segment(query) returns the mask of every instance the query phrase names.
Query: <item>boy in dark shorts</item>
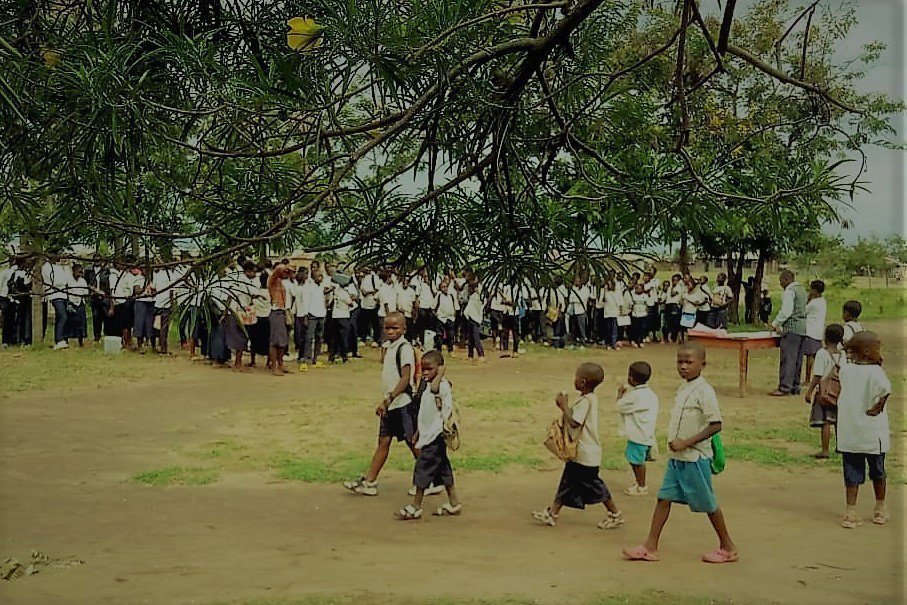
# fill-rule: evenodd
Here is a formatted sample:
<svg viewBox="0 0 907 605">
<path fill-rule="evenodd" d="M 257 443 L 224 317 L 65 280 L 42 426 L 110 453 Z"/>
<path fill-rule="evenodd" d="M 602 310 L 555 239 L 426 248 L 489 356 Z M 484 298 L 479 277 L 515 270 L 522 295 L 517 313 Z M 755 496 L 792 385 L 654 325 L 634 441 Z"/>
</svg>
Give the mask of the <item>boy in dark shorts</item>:
<svg viewBox="0 0 907 605">
<path fill-rule="evenodd" d="M 405 338 L 406 322 L 404 316 L 398 312 L 391 312 L 384 319 L 384 331 L 385 339 L 382 345 L 383 364 L 382 377 L 384 396 L 374 412 L 380 417 L 378 441 L 370 466 L 366 474 L 358 479 L 344 482 L 344 488 L 362 495 L 377 496 L 377 478 L 388 457 L 392 439 L 405 442 L 415 456 L 415 418 L 411 408 L 415 362 L 415 349 Z"/>
</svg>

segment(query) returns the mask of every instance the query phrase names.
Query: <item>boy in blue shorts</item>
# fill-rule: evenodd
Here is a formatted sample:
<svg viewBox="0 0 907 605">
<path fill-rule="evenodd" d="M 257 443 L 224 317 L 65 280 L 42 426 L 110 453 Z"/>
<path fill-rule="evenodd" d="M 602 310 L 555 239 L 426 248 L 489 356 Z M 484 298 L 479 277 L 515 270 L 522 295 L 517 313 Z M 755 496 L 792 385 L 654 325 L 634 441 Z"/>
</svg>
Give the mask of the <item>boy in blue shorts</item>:
<svg viewBox="0 0 907 605">
<path fill-rule="evenodd" d="M 628 560 L 659 561 L 658 546 L 661 533 L 668 519 L 673 502 L 687 504 L 693 512 L 706 512 L 719 540 L 719 548 L 702 556 L 702 561 L 710 563 L 726 563 L 738 560 L 737 550 L 729 535 L 722 512 L 717 503 L 711 483 L 711 460 L 712 456 L 711 437 L 722 429 L 722 421 L 714 388 L 700 375 L 706 363 L 705 349 L 697 342 L 686 342 L 677 351 L 677 372 L 686 381 L 677 391 L 669 425 L 668 463 L 651 524 L 649 535 L 642 545 L 622 550 Z"/>
<path fill-rule="evenodd" d="M 616 406 L 621 418 L 622 433 L 627 439 L 625 455 L 633 473 L 633 481 L 624 494 L 632 496 L 644 496 L 648 494 L 648 488 L 646 482 L 646 461 L 655 442 L 656 425 L 659 409 L 658 395 L 647 385 L 652 373 L 651 365 L 643 361 L 630 364 L 628 372 L 628 385 L 623 385 L 618 389 Z"/>
</svg>

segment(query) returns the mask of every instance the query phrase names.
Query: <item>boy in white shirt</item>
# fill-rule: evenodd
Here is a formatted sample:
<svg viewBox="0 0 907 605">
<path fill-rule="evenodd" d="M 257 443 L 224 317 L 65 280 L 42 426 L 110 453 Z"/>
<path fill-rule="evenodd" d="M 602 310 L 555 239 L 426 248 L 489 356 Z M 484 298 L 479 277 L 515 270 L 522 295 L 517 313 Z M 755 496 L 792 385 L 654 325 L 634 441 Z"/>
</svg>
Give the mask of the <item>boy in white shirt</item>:
<svg viewBox="0 0 907 605">
<path fill-rule="evenodd" d="M 627 440 L 625 455 L 634 477 L 634 481 L 624 493 L 631 496 L 643 496 L 648 494 L 645 464 L 651 449 L 656 444 L 655 435 L 659 404 L 658 397 L 648 384 L 652 371 L 650 364 L 641 360 L 630 365 L 628 372 L 628 385 L 623 385 L 619 388 L 616 406 L 621 418 L 622 431 Z"/>
<path fill-rule="evenodd" d="M 469 282 L 467 287 L 469 296 L 463 314 L 464 320 L 467 325 L 467 339 L 468 355 L 469 359 L 473 359 L 476 354 L 480 363 L 485 363 L 484 349 L 481 338 L 481 326 L 483 321 L 484 311 L 484 305 L 480 294 L 478 290 L 478 282 L 474 279 Z"/>
<path fill-rule="evenodd" d="M 87 336 L 86 302 L 90 293 L 88 283 L 84 276 L 84 267 L 75 263 L 72 267 L 72 276 L 67 289 L 68 301 L 68 311 L 67 324 L 65 330 L 65 338 L 77 338 L 79 347 L 83 347 L 84 340 Z"/>
<path fill-rule="evenodd" d="M 893 388 L 882 366 L 880 339 L 875 333 L 864 331 L 855 334 L 846 347 L 850 362 L 840 367 L 840 393 L 838 399 L 837 424 L 837 450 L 842 453 L 843 471 L 846 493 L 846 506 L 842 527 L 850 529 L 855 528 L 862 523 L 856 511 L 859 487 L 864 482 L 867 464 L 875 495 L 875 504 L 872 521 L 879 526 L 889 521 L 885 503 L 887 485 L 885 467 L 885 457 L 890 448 L 890 429 L 886 404 Z"/>
<path fill-rule="evenodd" d="M 806 334 L 803 343 L 803 353 L 805 357 L 805 378 L 802 383 L 807 384 L 813 375 L 812 368 L 817 352 L 821 349 L 827 313 L 827 303 L 823 296 L 825 285 L 822 280 L 815 280 L 810 283 L 808 298 L 805 308 Z"/>
<path fill-rule="evenodd" d="M 398 311 L 398 293 L 393 281 L 391 272 L 383 271 L 379 274 L 380 282 L 375 298 L 378 305 L 378 312 L 379 322 L 383 322 L 387 316 Z M 382 334 L 379 338 L 384 338 Z"/>
<path fill-rule="evenodd" d="M 416 458 L 414 415 L 411 408 L 415 366 L 415 349 L 405 338 L 405 319 L 400 312 L 391 312 L 384 320 L 385 339 L 382 345 L 382 381 L 384 396 L 374 412 L 380 419 L 377 445 L 368 471 L 358 479 L 344 482 L 343 487 L 360 495 L 374 496 L 378 494 L 377 479 L 387 459 L 392 440 L 404 441 Z"/>
<path fill-rule="evenodd" d="M 553 503 L 546 509 L 532 512 L 532 516 L 542 524 L 556 526 L 560 509 L 564 506 L 581 509 L 588 505 L 602 503 L 606 509 L 607 517 L 597 525 L 601 529 L 615 529 L 626 521 L 614 502 L 608 489 L 599 474 L 602 453 L 598 429 L 598 402 L 594 390 L 604 379 L 604 370 L 599 364 L 583 363 L 577 368 L 574 379 L 574 386 L 581 396 L 573 405 L 569 405 L 567 393 L 563 391 L 556 396 L 555 403 L 562 413 L 564 426 L 571 432 L 577 443 L 577 453 L 575 459 L 566 462 Z"/>
<path fill-rule="evenodd" d="M 665 311 L 667 327 L 667 339 L 675 343 L 679 341 L 681 329 L 680 328 L 682 297 L 686 290 L 684 286 L 682 275 L 678 273 L 672 276 L 665 302 Z"/>
<path fill-rule="evenodd" d="M 310 281 L 308 268 L 304 267 L 299 267 L 294 278 L 295 282 L 292 287 L 292 291 L 294 323 L 294 344 L 297 354 L 297 363 L 302 364 L 306 361 L 304 355 L 304 351 L 306 344 L 306 338 L 307 328 L 306 324 L 307 294 L 306 284 Z M 299 371 L 304 371 L 301 367 Z"/>
<path fill-rule="evenodd" d="M 806 403 L 811 404 L 810 417 L 810 427 L 821 428 L 821 451 L 813 456 L 818 459 L 829 459 L 831 431 L 836 422 L 836 407 L 822 406 L 816 391 L 822 379 L 831 374 L 835 367 L 839 368 L 847 361 L 845 353 L 840 348 L 844 331 L 843 327 L 839 324 L 831 324 L 825 330 L 825 347 L 819 350 L 815 357 L 815 362 L 812 366 L 812 375 L 805 395 Z"/>
<path fill-rule="evenodd" d="M 421 363 L 422 371 L 421 382 L 416 392 L 418 402 L 411 404 L 418 408 L 417 429 L 415 435 L 415 449 L 418 453 L 413 475 L 414 490 L 412 503 L 394 512 L 398 520 L 415 520 L 421 518 L 423 498 L 433 486 L 443 486 L 448 495 L 448 501 L 434 511 L 435 516 L 458 515 L 463 511 L 455 488 L 452 468 L 447 452 L 447 445 L 443 432 L 444 422 L 451 417 L 453 406 L 451 385 L 444 377 L 444 359 L 439 350 L 428 350 L 422 358 Z"/>
<path fill-rule="evenodd" d="M 702 556 L 702 561 L 710 563 L 728 563 L 738 560 L 737 550 L 729 535 L 723 515 L 715 497 L 711 482 L 712 436 L 721 431 L 722 421 L 715 390 L 700 374 L 707 363 L 705 350 L 697 341 L 680 345 L 677 354 L 678 373 L 686 381 L 677 391 L 669 425 L 668 462 L 648 536 L 644 544 L 622 550 L 625 558 L 632 561 L 658 561 L 659 538 L 668 519 L 673 502 L 688 504 L 692 512 L 706 512 L 719 540 L 719 548 Z"/>
<path fill-rule="evenodd" d="M 453 348 L 455 333 L 455 327 L 456 315 L 458 311 L 458 303 L 456 294 L 452 290 L 450 280 L 446 278 L 441 282 L 439 291 L 437 295 L 435 312 L 437 321 L 439 335 L 436 339 L 446 347 L 449 354 L 453 354 Z M 440 345 L 436 343 L 436 348 L 440 350 Z"/>
<path fill-rule="evenodd" d="M 67 291 L 71 278 L 69 268 L 56 262 L 46 262 L 42 267 L 42 278 L 44 282 L 45 302 L 53 307 L 55 316 L 54 333 L 55 350 L 69 348 L 65 335 L 65 328 L 67 320 L 67 302 L 68 298 Z"/>
<path fill-rule="evenodd" d="M 644 348 L 643 343 L 649 319 L 648 303 L 649 298 L 645 293 L 643 284 L 638 283 L 629 297 L 631 308 L 631 322 L 630 339 L 634 347 L 639 348 Z"/>
<path fill-rule="evenodd" d="M 347 363 L 349 352 L 349 340 L 351 311 L 354 305 L 353 299 L 349 291 L 339 283 L 333 286 L 333 296 L 334 300 L 332 312 L 332 317 L 334 324 L 334 329 L 333 333 L 334 343 L 330 350 L 329 362 L 334 363 L 338 355 L 343 363 Z"/>
<path fill-rule="evenodd" d="M 717 284 L 711 292 L 712 327 L 728 329 L 728 307 L 733 295 L 731 288 L 726 284 L 727 276 L 725 273 L 720 273 L 717 277 Z"/>
<path fill-rule="evenodd" d="M 416 306 L 417 300 L 415 286 L 401 284 L 397 285 L 397 305 L 398 309 L 403 315 L 407 323 L 407 331 L 406 335 L 407 340 L 413 343 L 418 343 L 418 337 L 416 333 L 416 326 L 415 317 L 417 317 L 417 310 Z"/>
<path fill-rule="evenodd" d="M 843 342 L 845 346 L 854 336 L 854 335 L 864 330 L 863 326 L 858 320 L 862 312 L 862 304 L 858 301 L 852 300 L 844 303 L 842 316 L 844 323 L 844 331 Z"/>
<path fill-rule="evenodd" d="M 306 337 L 302 364 L 299 369 L 304 372 L 308 370 L 310 366 L 317 368 L 323 368 L 324 364 L 317 360 L 322 348 L 322 341 L 327 313 L 326 298 L 326 288 L 321 270 L 313 270 L 309 281 L 305 283 L 302 289 L 302 295 L 305 299 L 304 314 L 304 321 Z"/>
<path fill-rule="evenodd" d="M 621 313 L 621 308 L 623 303 L 622 296 L 617 292 L 615 283 L 611 280 L 607 280 L 603 286 L 601 295 L 602 299 L 602 312 L 604 325 L 603 330 L 604 345 L 611 350 L 619 349 L 617 318 Z"/>
</svg>

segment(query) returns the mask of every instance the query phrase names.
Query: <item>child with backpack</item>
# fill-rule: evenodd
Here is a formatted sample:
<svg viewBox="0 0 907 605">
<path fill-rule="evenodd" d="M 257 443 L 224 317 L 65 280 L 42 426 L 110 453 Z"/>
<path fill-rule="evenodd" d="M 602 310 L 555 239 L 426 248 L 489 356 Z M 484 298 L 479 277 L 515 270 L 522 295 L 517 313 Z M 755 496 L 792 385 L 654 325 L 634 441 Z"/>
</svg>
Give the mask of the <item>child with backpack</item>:
<svg viewBox="0 0 907 605">
<path fill-rule="evenodd" d="M 413 476 L 414 491 L 412 503 L 396 511 L 395 515 L 398 520 L 416 520 L 422 517 L 422 501 L 431 486 L 443 486 L 448 495 L 448 501 L 435 510 L 435 516 L 460 515 L 462 508 L 455 489 L 452 468 L 448 455 L 448 437 L 444 432 L 453 414 L 452 392 L 450 382 L 444 378 L 444 359 L 439 350 L 430 350 L 422 357 L 421 364 L 422 375 L 419 387 L 416 392 L 414 405 L 418 406 L 415 448 L 418 453 Z"/>
<path fill-rule="evenodd" d="M 382 400 L 377 406 L 375 412 L 379 419 L 378 442 L 368 471 L 358 479 L 344 482 L 344 488 L 361 495 L 377 496 L 377 478 L 387 459 L 392 439 L 405 442 L 415 458 L 417 454 L 415 447 L 415 416 L 412 412 L 412 390 L 416 369 L 416 357 L 415 348 L 405 339 L 406 321 L 401 313 L 393 310 L 384 319 L 384 341 L 382 345 L 382 380 L 384 395 Z"/>
<path fill-rule="evenodd" d="M 607 487 L 599 475 L 602 450 L 599 442 L 598 421 L 598 401 L 594 391 L 604 379 L 604 370 L 600 365 L 593 363 L 583 363 L 577 368 L 574 379 L 574 386 L 581 396 L 570 406 L 566 392 L 559 393 L 554 402 L 563 415 L 563 426 L 576 446 L 575 455 L 567 459 L 552 505 L 543 510 L 533 512 L 532 516 L 543 525 L 556 526 L 560 510 L 564 506 L 581 509 L 588 505 L 602 503 L 607 511 L 607 517 L 597 525 L 601 529 L 615 529 L 626 521 L 614 502 Z"/>
<path fill-rule="evenodd" d="M 885 456 L 890 447 L 890 430 L 886 404 L 893 388 L 882 366 L 880 338 L 874 333 L 866 331 L 855 334 L 846 347 L 849 362 L 841 366 L 837 419 L 837 450 L 842 453 L 843 470 L 846 493 L 846 508 L 841 526 L 850 530 L 862 524 L 856 510 L 859 487 L 865 480 L 867 464 L 875 495 L 875 505 L 872 522 L 881 526 L 889 520 L 885 502 L 887 485 L 885 467 Z"/>
<path fill-rule="evenodd" d="M 624 558 L 633 561 L 658 561 L 659 539 L 670 514 L 672 503 L 687 504 L 693 512 L 705 512 L 719 539 L 718 549 L 701 556 L 704 562 L 720 564 L 738 561 L 738 553 L 729 533 L 721 510 L 718 505 L 711 482 L 713 456 L 717 460 L 711 438 L 722 430 L 722 420 L 714 388 L 700 375 L 706 364 L 706 352 L 700 343 L 693 341 L 680 345 L 677 354 L 677 370 L 685 382 L 677 391 L 669 425 L 668 462 L 647 539 L 641 545 L 623 550 Z"/>
<path fill-rule="evenodd" d="M 851 300 L 844 303 L 843 307 L 842 316 L 844 323 L 843 347 L 853 338 L 855 334 L 862 332 L 864 329 L 862 325 L 858 320 L 862 312 L 862 306 L 860 302 L 855 300 Z"/>
<path fill-rule="evenodd" d="M 806 403 L 811 404 L 810 419 L 810 427 L 821 428 L 821 450 L 812 457 L 819 459 L 829 459 L 831 432 L 836 422 L 836 400 L 840 391 L 839 374 L 840 368 L 846 361 L 846 356 L 840 349 L 845 329 L 839 324 L 832 324 L 826 327 L 824 334 L 824 347 L 817 352 L 812 367 L 812 378 L 805 395 Z M 829 383 L 836 383 L 837 388 Z"/>
</svg>

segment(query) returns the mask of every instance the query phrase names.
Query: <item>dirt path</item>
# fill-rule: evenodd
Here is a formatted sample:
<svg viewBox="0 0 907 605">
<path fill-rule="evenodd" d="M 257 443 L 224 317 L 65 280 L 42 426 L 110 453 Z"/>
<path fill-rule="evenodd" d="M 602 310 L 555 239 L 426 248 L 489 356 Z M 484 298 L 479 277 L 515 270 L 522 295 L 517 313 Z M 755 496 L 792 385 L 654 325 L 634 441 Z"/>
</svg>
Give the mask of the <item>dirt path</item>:
<svg viewBox="0 0 907 605">
<path fill-rule="evenodd" d="M 715 546 L 706 518 L 676 507 L 663 539 L 661 564 L 629 564 L 620 560 L 620 546 L 637 544 L 646 532 L 654 498 L 618 499 L 629 520 L 623 528 L 608 533 L 596 529 L 600 511 L 566 511 L 558 528 L 535 527 L 528 512 L 549 502 L 557 481 L 557 472 L 512 470 L 501 474 L 463 473 L 458 476 L 466 508 L 463 517 L 404 524 L 391 520 L 392 511 L 406 502 L 407 473 L 389 471 L 382 479 L 382 495 L 369 499 L 346 494 L 338 486 L 280 482 L 265 472 L 227 472 L 214 486 L 154 488 L 126 482 L 135 472 L 181 463 L 180 448 L 213 440 L 232 428 L 238 408 L 279 409 L 295 391 L 310 396 L 331 391 L 332 384 L 231 375 L 180 364 L 166 380 L 148 378 L 119 386 L 3 399 L 1 420 L 3 464 L 0 468 L 0 556 L 26 557 L 33 546 L 56 556 L 75 555 L 87 561 L 85 566 L 0 583 L 0 600 L 11 603 L 209 603 L 318 594 L 356 594 L 368 602 L 380 594 L 413 598 L 518 596 L 555 604 L 605 594 L 635 594 L 651 588 L 675 595 L 708 596 L 741 602 L 901 604 L 904 593 L 904 486 L 891 487 L 892 524 L 883 528 L 869 524 L 851 532 L 836 527 L 844 500 L 838 476 L 733 463 L 716 481 L 719 498 L 743 558 L 735 565 L 712 567 L 699 562 L 699 555 Z M 564 372 L 571 360 L 557 365 L 528 358 L 517 381 L 544 380 Z M 493 372 L 462 378 L 460 385 L 507 389 Z M 622 471 L 605 471 L 605 479 L 616 493 L 626 484 Z M 671 368 L 670 352 L 646 352 L 666 372 Z M 356 394 L 363 371 L 351 373 L 350 389 Z M 663 461 L 649 470 L 655 485 L 661 477 Z M 860 501 L 864 515 L 872 509 L 868 492 Z M 767 381 L 768 369 L 754 379 Z"/>
</svg>

